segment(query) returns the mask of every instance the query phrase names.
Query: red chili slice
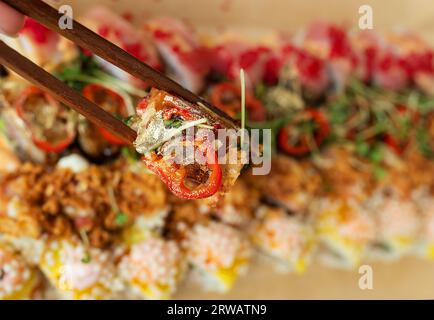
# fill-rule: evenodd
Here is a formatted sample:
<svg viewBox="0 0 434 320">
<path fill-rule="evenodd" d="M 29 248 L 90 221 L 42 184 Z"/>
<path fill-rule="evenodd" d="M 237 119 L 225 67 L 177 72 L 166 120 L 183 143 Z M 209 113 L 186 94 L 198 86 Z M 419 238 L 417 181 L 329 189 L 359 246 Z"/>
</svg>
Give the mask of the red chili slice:
<svg viewBox="0 0 434 320">
<path fill-rule="evenodd" d="M 180 117 L 185 120 L 192 120 L 195 118 L 194 117 L 189 110 L 185 109 L 176 106 L 172 106 L 169 108 L 164 110 L 163 113 L 163 119 L 165 120 L 169 120 L 173 118 L 174 117 Z"/>
<path fill-rule="evenodd" d="M 210 99 L 212 104 L 218 108 L 226 112 L 229 116 L 234 117 L 241 111 L 241 89 L 234 84 L 230 83 L 220 83 L 214 87 L 210 95 Z M 264 121 L 266 117 L 266 111 L 264 107 L 261 102 L 257 99 L 250 93 L 246 91 L 246 108 L 249 114 L 249 118 L 253 121 Z"/>
<path fill-rule="evenodd" d="M 95 84 L 88 84 L 83 90 L 83 95 L 88 99 L 96 103 L 106 111 L 112 114 L 117 114 L 124 118 L 129 117 L 126 109 L 126 105 L 123 98 L 115 92 L 105 87 Z M 125 145 L 125 141 L 118 137 L 106 129 L 101 127 L 97 127 L 99 131 L 106 141 L 114 145 Z"/>
<path fill-rule="evenodd" d="M 408 146 L 410 142 L 409 136 L 402 140 L 390 133 L 386 133 L 383 139 L 384 143 L 393 151 L 398 155 L 402 155 L 405 150 Z M 419 114 L 405 106 L 401 105 L 397 105 L 396 109 L 398 113 L 398 116 L 410 116 L 411 126 L 415 126 L 419 119 Z"/>
<path fill-rule="evenodd" d="M 222 181 L 222 173 L 221 168 L 218 162 L 217 152 L 212 147 L 206 147 L 205 151 L 206 165 L 209 174 L 206 182 L 198 184 L 200 185 L 193 187 L 187 186 L 187 170 L 186 166 L 179 165 L 175 163 L 167 161 L 164 157 L 158 155 L 154 152 L 144 156 L 143 160 L 149 169 L 159 176 L 162 181 L 167 185 L 170 191 L 180 198 L 189 199 L 197 199 L 209 197 L 216 193 L 220 188 Z"/>
<path fill-rule="evenodd" d="M 71 111 L 62 105 L 50 95 L 37 87 L 29 86 L 24 91 L 15 103 L 15 109 L 18 115 L 24 122 L 32 134 L 32 140 L 40 149 L 47 152 L 60 153 L 72 143 L 76 135 L 75 126 L 71 124 L 72 117 L 70 117 Z M 41 110 L 34 109 L 39 106 L 30 100 L 37 97 L 42 98 L 47 104 L 42 106 L 45 113 L 52 108 L 55 113 L 52 119 L 53 123 L 49 124 L 49 127 L 45 127 L 46 123 L 42 123 L 41 120 L 47 120 L 45 114 L 44 116 Z"/>
<path fill-rule="evenodd" d="M 281 128 L 278 134 L 278 144 L 281 150 L 290 155 L 294 155 L 299 156 L 307 154 L 311 151 L 308 142 L 308 138 L 306 135 L 302 135 L 299 139 L 298 144 L 290 144 L 290 132 L 291 126 L 296 125 L 296 124 L 289 123 L 282 128 Z M 319 146 L 329 134 L 330 130 L 328 121 L 324 113 L 318 110 L 313 109 L 309 109 L 304 111 L 304 112 L 308 119 L 314 122 L 318 127 L 316 131 L 313 135 L 314 143 Z"/>
</svg>

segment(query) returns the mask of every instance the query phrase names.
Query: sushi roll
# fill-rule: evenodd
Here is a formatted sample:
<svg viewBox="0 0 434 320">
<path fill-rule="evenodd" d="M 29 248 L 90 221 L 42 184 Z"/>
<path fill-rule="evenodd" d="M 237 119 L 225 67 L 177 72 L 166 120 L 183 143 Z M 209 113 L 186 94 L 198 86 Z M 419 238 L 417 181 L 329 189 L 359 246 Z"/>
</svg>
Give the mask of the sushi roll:
<svg viewBox="0 0 434 320">
<path fill-rule="evenodd" d="M 369 83 L 373 79 L 374 71 L 376 64 L 376 60 L 379 52 L 384 45 L 384 39 L 377 33 L 370 30 L 361 30 L 363 31 L 354 32 L 350 33 L 350 39 L 351 45 L 355 53 L 356 57 L 358 63 L 355 72 L 356 76 L 364 82 Z"/>
<path fill-rule="evenodd" d="M 20 160 L 42 163 L 47 160 L 47 153 L 36 146 L 32 138 L 31 132 L 23 119 L 18 114 L 14 106 L 15 101 L 17 100 L 21 93 L 28 84 L 21 81 L 9 81 L 9 87 L 0 87 L 0 115 L 3 123 L 1 131 L 4 138 L 12 148 Z"/>
<path fill-rule="evenodd" d="M 341 91 L 345 88 L 356 66 L 356 58 L 347 35 L 347 30 L 340 26 L 318 21 L 314 23 L 294 37 L 294 41 L 296 45 L 318 58 L 325 61 L 336 91 Z"/>
<path fill-rule="evenodd" d="M 372 175 L 372 169 L 366 161 L 360 158 L 350 149 L 344 146 L 336 146 L 327 149 L 320 159 L 316 159 L 315 163 L 321 173 L 323 189 L 311 208 L 311 212 L 321 249 L 318 254 L 322 260 L 331 266 L 353 268 L 357 266 L 367 254 L 368 249 L 375 236 L 375 223 L 369 210 L 365 208 L 365 202 L 369 199 Z"/>
<path fill-rule="evenodd" d="M 421 257 L 430 260 L 434 260 L 434 196 L 426 189 L 418 195 L 417 200 L 417 204 L 421 214 L 421 230 L 419 238 L 417 243 L 415 247 L 415 253 Z"/>
<path fill-rule="evenodd" d="M 190 27 L 181 21 L 173 18 L 165 17 L 159 17 L 146 22 L 144 29 L 151 33 L 155 44 L 159 53 L 164 61 L 168 75 L 192 92 L 198 93 L 203 87 L 205 83 L 205 77 L 209 70 L 207 50 L 201 46 L 196 34 Z"/>
<path fill-rule="evenodd" d="M 5 235 L 15 237 L 28 237 L 36 239 L 40 237 L 41 233 L 40 225 L 36 217 L 32 214 L 33 208 L 22 198 L 22 192 L 28 187 L 26 179 L 22 178 L 22 175 L 31 174 L 31 165 L 27 164 L 18 167 L 16 171 L 11 172 L 1 177 L 0 192 L 0 235 Z M 34 177 L 38 176 L 37 172 Z"/>
<path fill-rule="evenodd" d="M 21 163 L 19 159 L 13 150 L 12 142 L 6 137 L 6 133 L 4 131 L 4 120 L 0 118 L 0 158 L 3 159 L 0 164 L 0 175 L 17 170 Z"/>
<path fill-rule="evenodd" d="M 110 256 L 109 252 L 94 248 L 90 248 L 80 242 L 70 239 L 55 239 L 47 241 L 39 263 L 40 268 L 53 287 L 57 289 L 61 298 L 78 300 L 89 299 L 94 300 L 111 299 L 116 297 L 123 288 L 123 284 L 117 276 L 115 266 Z"/>
<path fill-rule="evenodd" d="M 160 61 L 155 47 L 148 33 L 135 29 L 127 20 L 105 7 L 100 6 L 96 6 L 87 11 L 80 21 L 89 28 L 103 37 L 117 45 L 124 50 L 157 70 L 161 69 Z M 143 82 L 115 66 L 96 56 L 95 58 L 98 64 L 104 69 L 119 79 L 139 87 L 146 86 Z"/>
<path fill-rule="evenodd" d="M 131 221 L 127 221 L 122 225 L 126 227 L 122 231 L 122 242 L 128 246 L 135 244 L 144 240 L 150 235 L 160 234 L 164 226 L 166 218 L 170 209 L 167 203 L 167 195 L 163 183 L 154 175 L 147 171 L 143 172 L 136 172 L 129 169 L 125 171 L 120 179 L 115 191 L 120 199 L 117 203 L 121 212 L 127 217 L 132 217 Z"/>
<path fill-rule="evenodd" d="M 419 150 L 410 149 L 408 153 L 405 156 L 408 169 L 412 174 L 408 177 L 413 183 L 413 190 L 411 193 L 411 199 L 417 206 L 420 213 L 421 227 L 420 235 L 415 249 L 417 254 L 422 257 L 432 260 L 434 259 L 434 191 L 434 164 L 432 160 L 423 156 Z"/>
<path fill-rule="evenodd" d="M 185 268 L 182 253 L 175 241 L 165 240 L 157 236 L 149 236 L 148 238 L 131 246 L 128 252 L 122 259 L 118 267 L 120 275 L 137 297 L 148 299 L 168 299 L 175 291 L 184 274 Z"/>
<path fill-rule="evenodd" d="M 358 266 L 367 255 L 370 244 L 375 240 L 375 223 L 368 211 L 361 206 L 357 202 L 340 199 L 325 198 L 319 200 L 315 209 L 315 229 L 321 248 L 319 255 L 320 259 L 328 265 L 335 267 L 354 268 Z"/>
<path fill-rule="evenodd" d="M 253 190 L 257 190 L 260 194 L 262 199 L 269 203 L 283 207 L 285 209 L 295 213 L 302 213 L 307 212 L 311 202 L 321 189 L 321 178 L 315 167 L 309 161 L 297 161 L 286 156 L 277 155 L 272 159 L 271 168 L 271 172 L 265 176 L 257 176 L 253 175 L 250 169 L 243 177 L 247 184 L 251 186 Z"/>
<path fill-rule="evenodd" d="M 393 44 L 388 39 L 368 30 L 364 30 L 354 35 L 352 39 L 353 44 L 359 60 L 360 58 L 358 72 L 362 71 L 361 75 L 363 81 L 370 81 L 374 84 L 384 89 L 396 91 L 404 88 L 410 84 L 410 75 L 407 70 L 405 59 Z"/>
<path fill-rule="evenodd" d="M 269 62 L 274 56 L 271 45 L 277 46 L 278 44 L 274 43 L 270 45 L 248 41 L 245 37 L 241 37 L 230 33 L 226 33 L 214 39 L 209 46 L 209 58 L 211 70 L 218 75 L 226 78 L 230 81 L 239 83 L 239 70 L 243 69 L 247 78 L 246 85 L 248 88 L 252 88 L 259 83 L 268 79 L 272 76 L 269 72 L 268 68 Z"/>
<path fill-rule="evenodd" d="M 374 210 L 376 218 L 377 230 L 377 234 L 373 253 L 375 257 L 396 259 L 405 254 L 409 253 L 414 249 L 420 234 L 421 228 L 421 219 L 419 211 L 416 205 L 412 200 L 394 195 L 384 195 Z"/>
<path fill-rule="evenodd" d="M 378 179 L 373 187 L 374 191 L 367 204 L 375 219 L 377 227 L 376 240 L 373 249 L 373 257 L 389 259 L 396 259 L 411 252 L 415 247 L 418 241 L 421 231 L 421 213 L 416 200 L 415 196 L 419 190 L 423 185 L 425 178 L 421 179 L 421 176 L 431 177 L 426 174 L 429 167 L 422 164 L 421 168 L 417 168 L 419 159 L 413 154 L 410 159 L 407 154 L 400 158 L 394 152 L 386 152 L 384 159 L 384 167 L 386 174 L 382 179 Z M 416 150 L 407 150 L 412 154 Z"/>
<path fill-rule="evenodd" d="M 409 79 L 419 90 L 428 95 L 433 96 L 434 92 L 433 86 L 434 84 L 434 53 L 432 49 L 423 39 L 416 34 L 407 30 L 402 30 L 399 32 L 394 32 L 386 35 L 387 43 L 390 48 L 399 58 L 402 66 L 405 70 Z"/>
<path fill-rule="evenodd" d="M 190 231 L 189 229 L 187 238 L 183 245 L 186 252 L 187 260 L 193 269 L 193 277 L 200 282 L 205 289 L 223 293 L 229 291 L 233 286 L 237 278 L 246 272 L 248 266 L 251 253 L 250 245 L 240 232 L 229 226 L 219 223 L 210 221 L 206 224 L 196 224 Z"/>
<path fill-rule="evenodd" d="M 325 94 L 330 87 L 332 83 L 330 75 L 328 71 L 326 62 L 322 59 L 301 48 L 297 47 L 292 43 L 289 43 L 282 46 L 278 66 L 279 64 L 279 75 L 289 69 L 290 73 L 294 73 L 298 82 L 299 82 L 304 96 L 308 99 L 317 99 Z"/>
<path fill-rule="evenodd" d="M 41 296 L 42 282 L 42 278 L 37 269 L 26 262 L 23 257 L 8 245 L 4 243 L 0 242 L 0 300 L 10 300 L 33 299 L 37 298 Z"/>
<path fill-rule="evenodd" d="M 254 215 L 254 210 L 259 203 L 260 198 L 260 194 L 257 190 L 249 189 L 247 182 L 242 179 L 242 177 L 236 181 L 236 182 L 229 192 L 219 202 L 215 208 L 211 208 L 204 206 L 206 208 L 220 221 L 224 223 L 243 230 L 248 227 L 249 223 L 251 222 Z"/>
<path fill-rule="evenodd" d="M 0 35 L 0 39 L 11 47 L 43 68 L 49 70 L 53 70 L 61 64 L 73 61 L 78 55 L 78 51 L 75 45 L 70 41 L 60 36 L 56 33 L 48 29 L 33 19 L 26 17 L 23 27 L 17 36 L 18 37 L 11 37 Z"/>
<path fill-rule="evenodd" d="M 257 208 L 257 218 L 253 223 L 250 229 L 250 237 L 254 245 L 264 254 L 272 259 L 278 268 L 278 270 L 295 272 L 300 274 L 304 272 L 311 261 L 315 246 L 315 236 L 312 228 L 298 216 L 291 216 L 281 209 L 264 206 Z"/>
</svg>

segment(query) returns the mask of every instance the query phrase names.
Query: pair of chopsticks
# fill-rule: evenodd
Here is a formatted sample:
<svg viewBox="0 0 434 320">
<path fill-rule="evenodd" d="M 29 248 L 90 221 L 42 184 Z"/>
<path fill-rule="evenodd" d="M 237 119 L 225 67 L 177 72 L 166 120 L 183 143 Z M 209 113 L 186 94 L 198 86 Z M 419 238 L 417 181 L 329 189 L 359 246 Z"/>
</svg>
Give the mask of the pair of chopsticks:
<svg viewBox="0 0 434 320">
<path fill-rule="evenodd" d="M 59 29 L 58 22 L 60 15 L 57 10 L 40 0 L 0 0 L 27 16 L 32 18 L 46 27 L 70 40 L 79 46 L 88 50 L 139 79 L 144 80 L 152 86 L 176 95 L 192 103 L 202 105 L 211 112 L 224 118 L 228 123 L 232 123 L 232 119 L 223 112 L 169 78 L 144 63 L 115 45 L 90 30 L 74 20 L 72 29 Z M 0 63 L 36 85 L 44 89 L 57 99 L 81 114 L 98 126 L 103 127 L 121 138 L 126 142 L 131 143 L 136 139 L 136 132 L 119 120 L 92 102 L 88 100 L 64 83 L 0 41 Z"/>
</svg>

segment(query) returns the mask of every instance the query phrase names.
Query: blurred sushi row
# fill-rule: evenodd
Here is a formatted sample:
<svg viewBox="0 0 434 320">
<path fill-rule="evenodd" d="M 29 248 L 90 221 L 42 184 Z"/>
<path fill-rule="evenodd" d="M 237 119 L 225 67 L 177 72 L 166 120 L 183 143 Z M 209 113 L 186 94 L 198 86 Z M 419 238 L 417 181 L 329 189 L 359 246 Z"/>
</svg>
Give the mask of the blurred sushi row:
<svg viewBox="0 0 434 320">
<path fill-rule="evenodd" d="M 379 259 L 395 260 L 405 255 L 415 254 L 426 259 L 434 259 L 434 56 L 432 49 L 413 32 L 397 32 L 382 36 L 371 31 L 352 31 L 344 26 L 318 22 L 293 34 L 274 32 L 264 39 L 249 39 L 243 35 L 227 32 L 214 36 L 199 33 L 187 24 L 173 18 L 154 18 L 135 29 L 129 20 L 105 8 L 98 7 L 88 11 L 81 21 L 95 31 L 153 67 L 169 75 L 191 90 L 201 94 L 234 118 L 240 119 L 241 93 L 238 76 L 241 68 L 245 70 L 247 124 L 249 128 L 272 129 L 272 144 L 263 146 L 273 152 L 271 172 L 265 176 L 254 175 L 251 167 L 245 170 L 229 193 L 213 208 L 203 202 L 175 200 L 143 165 L 137 154 L 109 133 L 91 124 L 42 91 L 6 72 L 0 82 L 1 139 L 0 244 L 0 299 L 64 298 L 69 299 L 100 299 L 123 298 L 168 299 L 186 281 L 195 281 L 208 290 L 226 293 L 259 257 L 279 271 L 302 273 L 313 263 L 323 263 L 333 267 L 354 268 L 364 262 Z M 87 52 L 58 37 L 29 18 L 18 38 L 4 39 L 12 46 L 127 123 L 134 114 L 137 101 L 148 93 L 149 86 Z"/>
<path fill-rule="evenodd" d="M 225 293 L 232 289 L 239 277 L 247 274 L 249 265 L 260 259 L 277 272 L 302 274 L 314 263 L 336 268 L 354 269 L 362 264 L 380 260 L 395 261 L 404 256 L 415 256 L 429 260 L 434 259 L 434 213 L 432 209 L 433 196 L 424 184 L 407 195 L 405 186 L 401 186 L 399 175 L 394 184 L 375 179 L 368 188 L 360 170 L 355 154 L 343 147 L 333 147 L 324 151 L 322 164 L 339 157 L 339 162 L 331 162 L 326 170 L 311 161 L 302 162 L 283 156 L 275 157 L 271 174 L 265 177 L 252 176 L 248 170 L 228 195 L 221 207 L 211 208 L 197 202 L 169 199 L 170 211 L 162 215 L 140 215 L 123 229 L 116 240 L 109 247 L 99 248 L 91 245 L 85 237 L 44 235 L 37 238 L 3 232 L 1 238 L 0 291 L 2 299 L 60 298 L 65 299 L 169 299 L 186 282 L 196 283 L 205 290 Z M 399 169 L 400 176 L 407 170 L 417 171 L 416 167 Z M 433 167 L 422 166 L 424 173 Z"/>
</svg>

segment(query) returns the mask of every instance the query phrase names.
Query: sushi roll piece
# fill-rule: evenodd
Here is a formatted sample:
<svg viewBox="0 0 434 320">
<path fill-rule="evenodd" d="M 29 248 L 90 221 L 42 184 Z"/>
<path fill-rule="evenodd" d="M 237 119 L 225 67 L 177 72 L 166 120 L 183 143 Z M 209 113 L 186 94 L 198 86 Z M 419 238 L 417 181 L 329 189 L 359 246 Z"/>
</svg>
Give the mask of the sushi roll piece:
<svg viewBox="0 0 434 320">
<path fill-rule="evenodd" d="M 178 284 L 182 279 L 184 274 L 185 268 L 182 252 L 175 241 L 167 240 L 157 236 L 149 236 L 148 238 L 131 246 L 128 251 L 119 264 L 118 269 L 120 275 L 137 297 L 147 299 L 169 299 L 176 289 Z"/>
<path fill-rule="evenodd" d="M 321 178 L 317 170 L 310 162 L 301 160 L 297 161 L 286 156 L 278 155 L 272 158 L 271 171 L 267 176 L 257 176 L 253 175 L 251 169 L 243 176 L 243 180 L 255 190 L 259 192 L 262 199 L 271 204 L 279 206 L 289 211 L 296 213 L 303 213 L 307 211 L 315 196 L 319 193 L 321 186 Z"/>
<path fill-rule="evenodd" d="M 3 159 L 0 165 L 0 175 L 6 173 L 12 172 L 18 169 L 21 164 L 21 162 L 15 153 L 14 153 L 12 144 L 6 136 L 2 129 L 4 129 L 4 120 L 0 118 L 0 158 Z"/>
<path fill-rule="evenodd" d="M 416 155 L 415 150 L 410 148 L 408 154 L 414 153 L 410 157 L 405 153 L 401 158 L 392 152 L 386 152 L 384 158 L 384 169 L 386 173 L 382 179 L 377 179 L 376 183 L 373 187 L 374 192 L 367 203 L 368 207 L 375 219 L 377 228 L 376 240 L 373 249 L 372 254 L 374 258 L 396 259 L 411 252 L 415 247 L 419 239 L 421 232 L 421 226 L 422 217 L 415 196 L 427 181 L 426 176 L 432 180 L 431 176 L 425 173 L 430 170 L 429 162 L 425 161 L 420 163 L 421 158 Z"/>
<path fill-rule="evenodd" d="M 153 88 L 148 96 L 143 99 L 139 104 L 136 117 L 132 120 L 131 125 L 137 132 L 137 137 L 133 144 L 137 152 L 143 155 L 142 159 L 148 168 L 159 177 L 173 194 L 180 198 L 187 199 L 201 199 L 208 198 L 210 204 L 215 204 L 221 196 L 228 192 L 237 179 L 243 166 L 242 159 L 245 152 L 237 148 L 237 141 L 229 143 L 217 133 L 219 129 L 231 129 L 233 133 L 238 130 L 237 125 L 231 120 L 199 103 L 194 104 L 172 95 L 167 92 Z"/>
<path fill-rule="evenodd" d="M 368 249 L 375 236 L 375 223 L 369 210 L 365 208 L 365 203 L 369 198 L 373 171 L 368 162 L 359 157 L 350 149 L 344 146 L 335 146 L 327 148 L 321 158 L 315 160 L 315 164 L 320 172 L 322 177 L 323 190 L 315 201 L 311 208 L 311 213 L 320 246 L 319 256 L 326 263 L 332 266 L 350 268 L 356 267 L 367 254 Z"/>
<path fill-rule="evenodd" d="M 421 232 L 421 219 L 419 211 L 415 203 L 410 199 L 395 195 L 385 194 L 374 209 L 377 228 L 377 234 L 373 252 L 373 257 L 396 259 L 404 255 L 409 253 L 414 249 Z"/>
<path fill-rule="evenodd" d="M 403 30 L 400 32 L 394 32 L 386 35 L 386 37 L 388 44 L 391 48 L 400 58 L 410 80 L 423 92 L 428 95 L 433 96 L 434 92 L 433 86 L 434 84 L 434 51 L 430 47 L 426 41 L 416 34 L 407 30 Z"/>
<path fill-rule="evenodd" d="M 124 142 L 114 135 L 105 129 L 97 126 L 88 121 L 87 119 L 80 115 L 78 125 L 78 139 L 79 145 L 83 152 L 89 157 L 98 162 L 102 162 L 105 160 L 109 160 L 119 155 L 121 147 L 125 146 Z M 108 87 L 104 85 L 88 84 L 83 89 L 83 96 L 98 105 L 111 114 L 122 119 L 126 119 L 135 114 L 135 108 L 133 105 L 133 99 L 117 90 L 112 87 Z"/>
<path fill-rule="evenodd" d="M 384 45 L 384 38 L 377 33 L 371 30 L 364 30 L 356 32 L 350 32 L 350 39 L 351 45 L 355 53 L 357 61 L 357 64 L 355 72 L 357 78 L 361 79 L 363 82 L 368 83 L 373 79 L 374 70 L 378 56 L 378 54 Z"/>
<path fill-rule="evenodd" d="M 299 47 L 320 59 L 326 61 L 327 67 L 336 90 L 341 91 L 345 88 L 356 66 L 356 58 L 347 35 L 347 30 L 340 26 L 318 21 L 317 21 L 295 36 L 294 43 Z"/>
<path fill-rule="evenodd" d="M 240 232 L 233 228 L 224 224 L 211 221 L 205 224 L 197 224 L 190 230 L 188 230 L 187 238 L 183 245 L 186 252 L 187 260 L 193 269 L 193 278 L 200 282 L 203 287 L 208 290 L 223 293 L 229 291 L 233 286 L 237 278 L 246 273 L 251 253 L 251 249 L 249 243 Z"/>
<path fill-rule="evenodd" d="M 352 35 L 351 40 L 358 62 L 356 73 L 361 79 L 367 83 L 372 83 L 382 88 L 395 91 L 405 88 L 410 82 L 411 78 L 408 67 L 408 64 L 405 57 L 395 45 L 393 45 L 389 39 L 369 30 L 363 30 Z"/>
<path fill-rule="evenodd" d="M 2 133 L 5 138 L 10 144 L 13 150 L 20 159 L 26 161 L 30 161 L 38 163 L 42 163 L 47 160 L 47 156 L 45 152 L 36 146 L 32 138 L 31 132 L 22 118 L 17 113 L 14 106 L 14 101 L 17 100 L 22 91 L 27 84 L 25 83 L 14 81 L 10 81 L 10 88 L 6 88 L 4 87 L 0 88 L 0 112 L 3 123 L 2 129 Z"/>
<path fill-rule="evenodd" d="M 319 200 L 315 209 L 315 230 L 322 250 L 319 252 L 320 259 L 328 265 L 335 267 L 354 268 L 358 266 L 367 255 L 370 244 L 375 240 L 375 223 L 367 210 L 366 210 L 356 202 L 343 199 L 324 198 Z"/>
<path fill-rule="evenodd" d="M 104 251 L 96 248 L 91 248 L 73 239 L 53 239 L 46 242 L 45 247 L 40 260 L 39 267 L 50 282 L 53 287 L 57 289 L 61 297 L 65 299 L 84 300 L 90 299 L 95 300 L 109 299 L 116 298 L 119 293 L 123 290 L 123 285 L 116 273 L 115 265 L 108 251 Z"/>
<path fill-rule="evenodd" d="M 9 108 L 3 110 L 3 116 L 6 117 L 7 124 L 12 124 L 5 130 L 12 141 L 16 135 L 27 138 L 24 144 L 24 138 L 20 147 L 24 151 L 30 151 L 36 148 L 41 154 L 41 162 L 49 158 L 53 158 L 67 148 L 74 141 L 76 134 L 76 113 L 55 99 L 49 94 L 37 87 L 29 85 L 17 91 L 16 96 Z M 26 144 L 30 145 L 26 148 Z"/>
<path fill-rule="evenodd" d="M 28 181 L 22 177 L 32 172 L 31 165 L 27 164 L 23 164 L 16 169 L 18 170 L 8 173 L 1 177 L 0 190 L 0 235 L 15 237 L 29 237 L 35 239 L 39 238 L 41 235 L 41 227 L 36 217 L 32 214 L 34 210 L 22 197 L 22 192 L 28 188 Z M 37 175 L 32 177 L 37 177 Z"/>
<path fill-rule="evenodd" d="M 419 238 L 415 247 L 415 253 L 419 256 L 426 259 L 430 260 L 434 260 L 434 197 L 429 190 L 425 189 L 418 194 L 416 202 L 420 211 L 421 215 L 421 232 Z"/>
<path fill-rule="evenodd" d="M 122 242 L 128 246 L 138 243 L 146 239 L 151 235 L 160 234 L 164 228 L 165 220 L 170 210 L 167 200 L 167 192 L 163 184 L 158 177 L 149 172 L 135 172 L 130 169 L 123 173 L 115 191 L 119 199 L 121 200 L 117 201 L 120 211 L 125 214 L 125 217 L 132 217 L 131 221 L 127 221 L 122 225 L 126 227 L 122 231 Z M 121 220 L 122 215 L 118 215 L 116 219 Z"/>
<path fill-rule="evenodd" d="M 274 74 L 270 73 L 270 62 L 276 56 L 273 51 L 273 48 L 278 46 L 278 41 L 272 41 L 272 43 L 258 43 L 250 41 L 243 37 L 230 33 L 226 33 L 221 36 L 214 38 L 212 43 L 208 44 L 210 54 L 209 58 L 211 70 L 218 75 L 222 76 L 235 83 L 239 83 L 240 68 L 244 70 L 246 77 L 246 88 L 252 88 L 262 81 L 266 81 L 272 78 L 277 78 Z"/>
<path fill-rule="evenodd" d="M 0 300 L 11 300 L 36 299 L 41 297 L 43 281 L 41 276 L 36 268 L 27 263 L 22 256 L 8 245 L 0 241 Z"/>
<path fill-rule="evenodd" d="M 300 84 L 304 96 L 309 99 L 317 99 L 325 94 L 332 84 L 330 75 L 328 71 L 326 62 L 322 59 L 317 57 L 306 50 L 303 49 L 296 46 L 292 43 L 289 43 L 282 45 L 277 62 L 277 69 L 279 70 L 278 74 L 282 75 L 290 69 L 290 74 L 294 73 L 297 80 Z"/>
<path fill-rule="evenodd" d="M 205 83 L 205 77 L 209 70 L 208 55 L 208 51 L 202 47 L 196 34 L 192 28 L 181 21 L 173 18 L 165 17 L 159 17 L 146 22 L 144 29 L 151 34 L 158 51 L 164 62 L 166 71 L 169 76 L 189 90 L 195 93 L 200 92 Z"/>
<path fill-rule="evenodd" d="M 243 230 L 248 227 L 254 216 L 254 209 L 258 206 L 260 199 L 260 193 L 256 190 L 249 188 L 247 182 L 242 179 L 237 180 L 237 181 L 228 193 L 219 202 L 215 208 L 210 208 L 207 206 L 202 206 L 211 211 L 211 214 L 215 216 L 220 221 L 224 223 Z"/>
<path fill-rule="evenodd" d="M 146 32 L 138 30 L 132 26 L 130 22 L 115 13 L 106 7 L 100 6 L 96 6 L 87 11 L 85 15 L 79 20 L 87 27 L 106 39 L 112 42 L 124 50 L 150 66 L 158 70 L 161 69 L 161 66 L 157 51 L 150 35 Z M 146 86 L 142 81 L 134 77 L 117 67 L 100 58 L 95 56 L 97 63 L 104 69 L 119 79 L 138 87 L 142 87 Z"/>
<path fill-rule="evenodd" d="M 48 29 L 33 19 L 26 17 L 23 28 L 22 28 L 17 37 L 11 37 L 0 35 L 0 39 L 14 49 L 40 66 L 48 70 L 53 70 L 61 64 L 70 62 L 77 57 L 78 51 L 75 45 L 71 42 L 60 36 L 56 33 Z"/>
<path fill-rule="evenodd" d="M 417 206 L 420 213 L 421 225 L 421 231 L 417 246 L 416 247 L 416 253 L 421 256 L 431 260 L 434 259 L 434 185 L 434 163 L 431 158 L 428 158 L 424 155 L 416 148 L 410 148 L 406 154 L 405 159 L 411 173 L 408 178 L 412 180 L 414 185 L 411 197 Z"/>
<path fill-rule="evenodd" d="M 315 236 L 313 230 L 308 223 L 302 221 L 301 216 L 290 216 L 283 209 L 262 206 L 257 209 L 257 217 L 253 223 L 249 231 L 252 242 L 259 250 L 262 253 L 269 257 L 275 264 L 278 270 L 286 272 L 295 272 L 299 274 L 303 273 L 306 269 L 310 262 L 315 248 Z"/>
</svg>

